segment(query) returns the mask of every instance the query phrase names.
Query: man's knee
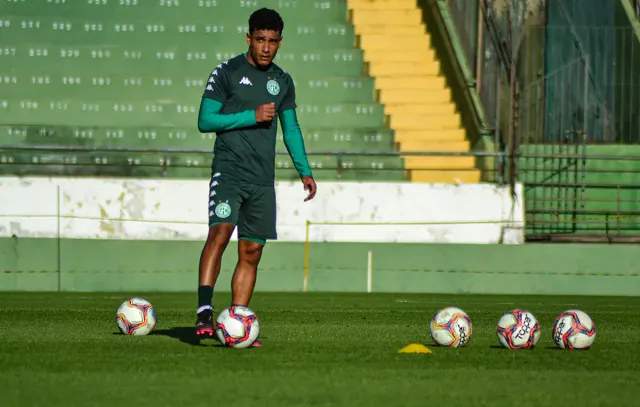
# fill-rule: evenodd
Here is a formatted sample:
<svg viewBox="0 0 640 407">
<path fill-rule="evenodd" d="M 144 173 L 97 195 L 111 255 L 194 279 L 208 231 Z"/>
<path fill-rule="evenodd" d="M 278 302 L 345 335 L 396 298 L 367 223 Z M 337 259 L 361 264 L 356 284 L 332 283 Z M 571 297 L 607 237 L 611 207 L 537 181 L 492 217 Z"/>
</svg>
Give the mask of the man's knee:
<svg viewBox="0 0 640 407">
<path fill-rule="evenodd" d="M 252 240 L 240 239 L 238 243 L 239 243 L 239 257 L 240 261 L 244 261 L 250 263 L 255 263 L 257 264 L 261 257 L 264 246 L 263 243 Z"/>
</svg>

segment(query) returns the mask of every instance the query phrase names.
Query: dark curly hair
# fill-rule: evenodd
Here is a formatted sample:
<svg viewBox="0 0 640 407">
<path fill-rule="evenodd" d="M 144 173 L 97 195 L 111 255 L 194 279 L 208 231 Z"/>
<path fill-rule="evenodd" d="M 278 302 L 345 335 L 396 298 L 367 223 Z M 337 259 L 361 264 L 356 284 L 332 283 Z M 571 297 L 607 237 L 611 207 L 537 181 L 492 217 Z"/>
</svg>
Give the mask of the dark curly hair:
<svg viewBox="0 0 640 407">
<path fill-rule="evenodd" d="M 282 19 L 278 13 L 274 9 L 262 8 L 252 13 L 249 19 L 249 34 L 251 35 L 254 31 L 259 30 L 272 30 L 281 33 L 283 32 L 284 24 Z"/>
</svg>

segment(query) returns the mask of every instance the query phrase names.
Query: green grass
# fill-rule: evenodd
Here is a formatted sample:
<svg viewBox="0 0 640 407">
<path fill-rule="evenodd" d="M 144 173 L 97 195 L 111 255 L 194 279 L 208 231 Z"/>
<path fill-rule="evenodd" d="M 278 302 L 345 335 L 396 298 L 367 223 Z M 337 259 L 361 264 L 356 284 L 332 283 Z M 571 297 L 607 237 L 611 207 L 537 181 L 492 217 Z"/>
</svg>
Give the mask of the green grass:
<svg viewBox="0 0 640 407">
<path fill-rule="evenodd" d="M 156 333 L 146 337 L 128 337 L 116 334 L 115 310 L 128 295 L 95 293 L 2 293 L 0 303 L 0 406 L 107 406 L 124 405 L 173 406 L 258 406 L 262 407 L 309 406 L 423 406 L 456 404 L 475 406 L 532 406 L 561 405 L 588 406 L 635 405 L 640 384 L 640 302 L 639 298 L 408 295 L 404 294 L 256 294 L 251 305 L 260 316 L 264 348 L 243 350 L 220 348 L 212 339 L 197 346 L 191 343 L 195 294 L 144 294 L 156 307 L 159 319 Z M 561 351 L 552 344 L 550 332 L 555 316 L 565 309 L 578 307 L 590 314 L 599 327 L 595 346 L 589 351 Z M 428 319 L 440 306 L 459 305 L 471 315 L 474 331 L 468 348 L 448 349 L 433 347 L 428 332 Z M 529 308 L 539 319 L 543 333 L 536 349 L 516 351 L 499 348 L 494 327 L 503 312 L 516 307 Z M 433 354 L 398 354 L 399 349 L 412 341 L 428 344 Z M 216 294 L 215 303 L 219 311 L 230 299 L 226 294 Z"/>
</svg>

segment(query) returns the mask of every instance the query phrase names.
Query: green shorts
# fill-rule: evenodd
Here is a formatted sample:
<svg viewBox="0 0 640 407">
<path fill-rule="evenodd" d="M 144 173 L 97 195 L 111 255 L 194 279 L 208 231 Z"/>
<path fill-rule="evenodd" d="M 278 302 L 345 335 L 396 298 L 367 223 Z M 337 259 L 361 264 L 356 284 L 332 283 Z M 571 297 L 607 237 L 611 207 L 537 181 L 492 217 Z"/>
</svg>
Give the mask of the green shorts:
<svg viewBox="0 0 640 407">
<path fill-rule="evenodd" d="M 219 223 L 230 223 L 238 227 L 238 238 L 256 241 L 263 243 L 267 240 L 277 240 L 276 225 L 276 202 L 275 189 L 273 185 L 269 186 L 249 184 L 242 184 L 226 180 L 216 174 L 211 181 L 209 191 L 209 227 Z"/>
</svg>

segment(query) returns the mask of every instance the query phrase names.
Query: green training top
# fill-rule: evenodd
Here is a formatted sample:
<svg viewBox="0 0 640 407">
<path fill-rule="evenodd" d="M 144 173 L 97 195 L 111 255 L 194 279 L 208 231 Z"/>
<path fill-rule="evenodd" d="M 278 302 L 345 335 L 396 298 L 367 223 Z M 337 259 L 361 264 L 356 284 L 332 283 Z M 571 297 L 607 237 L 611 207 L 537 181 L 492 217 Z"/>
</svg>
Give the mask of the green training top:
<svg viewBox="0 0 640 407">
<path fill-rule="evenodd" d="M 264 185 L 273 185 L 275 177 L 275 151 L 278 117 L 282 123 L 285 145 L 300 176 L 312 176 L 304 148 L 304 144 L 296 116 L 295 87 L 291 76 L 275 64 L 263 71 L 248 62 L 246 54 L 241 54 L 217 66 L 210 75 L 202 99 L 198 121 L 200 132 L 217 132 L 214 148 L 213 172 L 237 182 Z M 276 117 L 269 123 L 256 123 L 255 110 L 259 105 L 275 102 Z"/>
</svg>

